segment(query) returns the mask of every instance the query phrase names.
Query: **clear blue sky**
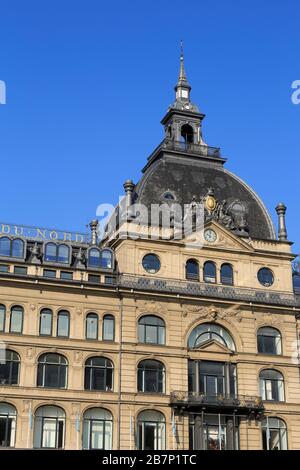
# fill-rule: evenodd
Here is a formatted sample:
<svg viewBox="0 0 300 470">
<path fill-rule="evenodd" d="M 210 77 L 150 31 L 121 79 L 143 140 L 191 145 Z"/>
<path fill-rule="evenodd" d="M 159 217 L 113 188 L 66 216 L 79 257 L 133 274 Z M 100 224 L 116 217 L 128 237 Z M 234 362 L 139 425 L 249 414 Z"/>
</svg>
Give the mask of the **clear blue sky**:
<svg viewBox="0 0 300 470">
<path fill-rule="evenodd" d="M 131 177 L 136 182 L 147 157 L 163 137 L 160 120 L 174 97 L 173 87 L 177 81 L 180 38 L 184 39 L 187 75 L 192 86 L 192 98 L 207 116 L 204 123 L 204 138 L 211 146 L 221 146 L 224 155 L 229 159 L 227 167 L 240 176 L 260 194 L 276 222 L 274 207 L 281 200 L 288 205 L 287 220 L 290 240 L 295 241 L 294 251 L 300 251 L 299 180 L 300 170 L 300 107 L 291 103 L 291 83 L 300 77 L 299 57 L 300 51 L 300 3 L 296 0 L 275 1 L 201 0 L 144 1 L 48 0 L 2 0 L 0 7 L 0 79 L 7 83 L 7 104 L 0 107 L 1 195 L 0 221 L 84 231 L 86 223 L 94 217 L 97 205 L 104 202 L 117 202 L 124 180 Z"/>
</svg>

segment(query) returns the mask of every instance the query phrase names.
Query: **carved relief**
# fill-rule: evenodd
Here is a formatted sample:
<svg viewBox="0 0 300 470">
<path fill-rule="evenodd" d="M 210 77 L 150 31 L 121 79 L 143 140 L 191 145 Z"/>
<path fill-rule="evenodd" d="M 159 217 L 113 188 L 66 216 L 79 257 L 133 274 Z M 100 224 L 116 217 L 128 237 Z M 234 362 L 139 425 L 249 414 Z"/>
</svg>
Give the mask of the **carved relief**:
<svg viewBox="0 0 300 470">
<path fill-rule="evenodd" d="M 150 301 L 138 301 L 138 309 L 140 312 L 151 313 L 166 314 L 167 312 L 167 307 L 162 303 L 157 302 L 148 300 Z"/>
<path fill-rule="evenodd" d="M 187 305 L 183 305 L 183 314 L 185 317 L 189 313 L 196 313 L 199 319 L 206 319 L 211 322 L 217 321 L 219 319 L 233 319 L 241 323 L 243 316 L 238 307 L 234 307 L 226 309 L 212 306 L 208 307 L 202 307 Z"/>
<path fill-rule="evenodd" d="M 283 320 L 284 319 L 276 317 L 270 313 L 265 313 L 263 314 L 255 314 L 255 322 L 256 320 L 258 326 L 263 325 L 263 326 L 270 325 L 274 326 L 275 327 L 281 327 Z"/>
<path fill-rule="evenodd" d="M 26 358 L 30 360 L 33 359 L 33 358 L 35 354 L 35 349 L 31 347 L 28 347 L 26 350 Z"/>
<path fill-rule="evenodd" d="M 76 363 L 80 363 L 82 360 L 83 355 L 81 351 L 75 351 L 74 354 L 74 362 Z"/>
</svg>

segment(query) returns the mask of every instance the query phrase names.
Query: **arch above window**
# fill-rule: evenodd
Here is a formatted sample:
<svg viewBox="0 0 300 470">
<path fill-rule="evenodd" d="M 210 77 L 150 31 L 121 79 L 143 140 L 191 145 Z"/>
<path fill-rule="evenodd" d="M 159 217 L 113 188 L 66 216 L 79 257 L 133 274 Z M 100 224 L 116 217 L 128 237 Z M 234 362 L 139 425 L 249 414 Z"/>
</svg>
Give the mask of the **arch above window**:
<svg viewBox="0 0 300 470">
<path fill-rule="evenodd" d="M 164 450 L 166 446 L 165 440 L 166 428 L 166 421 L 165 417 L 161 412 L 153 410 L 146 410 L 139 413 L 137 421 L 137 432 L 138 450 Z"/>
<path fill-rule="evenodd" d="M 233 285 L 234 283 L 233 269 L 232 265 L 228 263 L 224 263 L 221 267 L 221 283 L 225 285 Z"/>
<path fill-rule="evenodd" d="M 92 268 L 101 269 L 113 269 L 113 253 L 110 249 L 106 248 L 102 250 L 96 247 L 92 247 L 88 249 L 87 257 L 88 263 L 88 267 Z"/>
<path fill-rule="evenodd" d="M 0 257 L 10 257 L 14 258 L 23 259 L 25 258 L 25 243 L 22 239 L 16 238 L 10 239 L 12 238 L 6 237 L 0 237 Z"/>
<path fill-rule="evenodd" d="M 59 449 L 64 448 L 65 422 L 65 413 L 63 409 L 57 406 L 50 406 L 46 405 L 38 408 L 35 414 L 34 427 L 34 448 Z"/>
<path fill-rule="evenodd" d="M 165 344 L 165 323 L 163 319 L 154 315 L 144 315 L 139 319 L 138 326 L 138 336 L 139 342 L 143 343 L 163 345 Z"/>
<path fill-rule="evenodd" d="M 17 385 L 19 380 L 20 356 L 14 351 L 9 349 L 5 349 L 0 354 L 0 385 Z"/>
<path fill-rule="evenodd" d="M 203 273 L 204 277 L 204 282 L 209 283 L 216 283 L 216 267 L 215 263 L 211 261 L 208 261 L 204 263 Z"/>
<path fill-rule="evenodd" d="M 235 352 L 235 345 L 233 340 L 231 336 L 225 328 L 219 325 L 212 323 L 204 323 L 197 326 L 191 333 L 188 340 L 188 346 L 190 349 L 194 349 L 198 347 L 202 344 L 210 340 L 214 340 L 231 350 Z"/>
<path fill-rule="evenodd" d="M 58 244 L 51 242 L 45 244 L 44 251 L 44 261 L 51 263 L 64 264 L 69 264 L 70 262 L 70 248 L 68 245 L 64 244 Z"/>
<path fill-rule="evenodd" d="M 103 408 L 91 408 L 86 411 L 83 416 L 83 449 L 103 449 L 108 450 L 112 449 L 112 434 L 113 418 L 111 412 Z"/>
<path fill-rule="evenodd" d="M 56 388 L 66 388 L 67 382 L 67 372 L 68 364 L 66 359 L 63 355 L 55 353 L 45 353 L 39 357 L 38 362 L 37 387 Z"/>
<path fill-rule="evenodd" d="M 104 357 L 96 356 L 88 358 L 85 364 L 85 375 L 84 386 L 85 390 L 110 391 L 113 389 L 113 373 L 114 369 L 113 364 L 111 360 Z"/>
<path fill-rule="evenodd" d="M 259 377 L 260 381 L 260 392 L 262 400 L 269 401 L 284 401 L 284 382 L 283 375 L 279 371 L 272 369 L 263 369 L 260 373 Z"/>
<path fill-rule="evenodd" d="M 199 281 L 199 265 L 197 261 L 193 259 L 188 259 L 190 260 L 187 260 L 185 269 L 186 273 L 186 279 L 195 280 Z"/>
<path fill-rule="evenodd" d="M 0 447 L 14 447 L 15 443 L 16 427 L 16 422 L 17 414 L 16 410 L 14 406 L 4 402 L 0 403 Z"/>
<path fill-rule="evenodd" d="M 138 366 L 138 391 L 145 393 L 165 393 L 165 368 L 164 364 L 159 361 L 155 360 L 148 360 L 148 359 L 140 362 Z"/>
<path fill-rule="evenodd" d="M 258 352 L 261 353 L 273 355 L 282 355 L 282 343 L 281 334 L 276 328 L 265 326 L 267 327 L 262 327 L 258 329 L 257 336 L 257 342 Z"/>
</svg>

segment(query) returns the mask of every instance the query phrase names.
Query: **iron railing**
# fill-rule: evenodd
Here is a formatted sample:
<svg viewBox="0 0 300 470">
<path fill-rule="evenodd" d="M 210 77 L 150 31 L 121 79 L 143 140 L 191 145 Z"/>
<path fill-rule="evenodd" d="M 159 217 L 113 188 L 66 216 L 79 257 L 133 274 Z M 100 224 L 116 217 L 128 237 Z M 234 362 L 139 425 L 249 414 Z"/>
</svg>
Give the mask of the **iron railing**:
<svg viewBox="0 0 300 470">
<path fill-rule="evenodd" d="M 161 148 L 165 148 L 171 150 L 187 153 L 197 154 L 198 155 L 219 158 L 221 157 L 220 148 L 186 142 L 176 141 L 167 138 L 162 141 L 160 145 Z"/>
<path fill-rule="evenodd" d="M 163 278 L 151 278 L 144 276 L 139 276 L 128 274 L 123 274 L 118 276 L 117 284 L 121 287 L 140 290 L 172 293 L 202 297 L 214 297 L 222 299 L 279 305 L 296 306 L 300 306 L 300 296 L 296 296 L 292 294 L 259 290 L 257 289 L 240 287 L 215 285 L 193 281 L 175 280 Z"/>
</svg>

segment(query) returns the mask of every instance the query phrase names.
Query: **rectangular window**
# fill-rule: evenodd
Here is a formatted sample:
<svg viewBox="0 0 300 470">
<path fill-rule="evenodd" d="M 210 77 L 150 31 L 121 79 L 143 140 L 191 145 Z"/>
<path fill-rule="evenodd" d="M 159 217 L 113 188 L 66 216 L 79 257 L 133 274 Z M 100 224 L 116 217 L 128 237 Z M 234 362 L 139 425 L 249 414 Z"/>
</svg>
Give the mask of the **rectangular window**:
<svg viewBox="0 0 300 470">
<path fill-rule="evenodd" d="M 25 275 L 27 275 L 27 267 L 21 266 L 15 266 L 14 269 L 14 274 Z"/>
<path fill-rule="evenodd" d="M 103 338 L 101 339 L 108 341 L 114 341 L 114 318 L 110 317 L 112 318 L 104 318 L 103 323 Z"/>
<path fill-rule="evenodd" d="M 43 274 L 44 277 L 49 278 L 56 278 L 56 272 L 57 271 L 53 270 L 44 269 Z"/>
<path fill-rule="evenodd" d="M 105 283 L 108 284 L 115 284 L 116 282 L 115 278 L 111 276 L 105 276 Z"/>
<path fill-rule="evenodd" d="M 89 282 L 94 283 L 100 283 L 100 276 L 98 275 L 89 274 L 88 279 Z"/>
<path fill-rule="evenodd" d="M 0 272 L 7 273 L 9 272 L 9 266 L 7 265 L 0 265 Z"/>
<path fill-rule="evenodd" d="M 74 273 L 70 272 L 61 271 L 60 274 L 60 278 L 66 280 L 73 280 L 73 274 Z"/>
</svg>

